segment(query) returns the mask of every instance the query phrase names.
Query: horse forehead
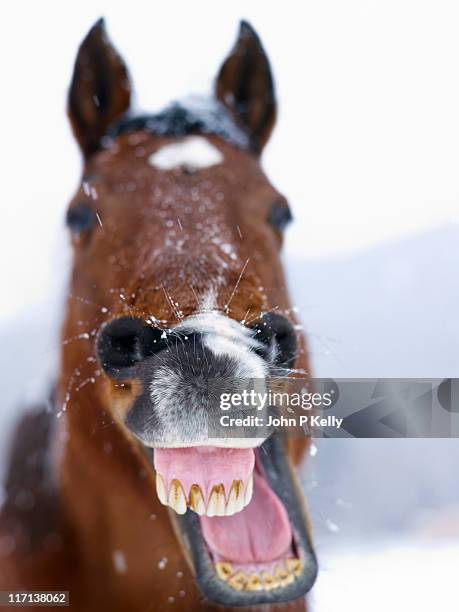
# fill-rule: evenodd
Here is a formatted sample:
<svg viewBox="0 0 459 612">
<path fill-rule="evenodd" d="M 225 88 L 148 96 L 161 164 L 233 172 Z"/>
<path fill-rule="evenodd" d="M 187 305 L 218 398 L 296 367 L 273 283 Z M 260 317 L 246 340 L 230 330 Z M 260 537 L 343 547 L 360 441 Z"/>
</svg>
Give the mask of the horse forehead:
<svg viewBox="0 0 459 612">
<path fill-rule="evenodd" d="M 175 136 L 151 134 L 145 131 L 131 134 L 124 134 L 108 144 L 105 150 L 101 151 L 89 162 L 86 174 L 95 178 L 119 180 L 133 178 L 148 182 L 174 182 L 187 175 L 194 175 L 194 180 L 187 179 L 189 183 L 197 183 L 201 177 L 205 181 L 210 179 L 215 180 L 222 176 L 228 177 L 242 174 L 259 178 L 260 169 L 256 159 L 252 154 L 225 141 L 214 135 L 198 134 Z"/>
<path fill-rule="evenodd" d="M 145 204 L 150 211 L 155 208 L 162 214 L 179 206 L 185 202 L 201 214 L 205 212 L 198 208 L 207 202 L 214 212 L 224 212 L 230 202 L 246 200 L 250 194 L 260 194 L 260 201 L 268 199 L 266 193 L 275 191 L 261 168 L 257 158 L 250 153 L 222 140 L 216 135 L 195 134 L 182 136 L 158 136 L 144 131 L 131 134 L 123 134 L 105 150 L 97 154 L 86 169 L 86 176 L 91 177 L 90 182 L 103 198 L 104 193 L 108 196 Z"/>
</svg>

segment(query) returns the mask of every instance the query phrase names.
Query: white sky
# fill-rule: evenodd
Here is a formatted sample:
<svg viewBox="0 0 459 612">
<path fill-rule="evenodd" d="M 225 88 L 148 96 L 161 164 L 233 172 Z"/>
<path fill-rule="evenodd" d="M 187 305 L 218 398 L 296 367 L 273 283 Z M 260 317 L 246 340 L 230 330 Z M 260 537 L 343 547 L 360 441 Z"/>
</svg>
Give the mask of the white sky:
<svg viewBox="0 0 459 612">
<path fill-rule="evenodd" d="M 4 3 L 0 16 L 0 54 L 2 81 L 0 166 L 2 170 L 0 253 L 2 284 L 0 291 L 0 317 L 10 315 L 21 305 L 46 296 L 50 286 L 50 261 L 60 258 L 62 243 L 56 240 L 67 202 L 78 180 L 80 163 L 65 117 L 65 96 L 78 44 L 92 23 L 101 15 L 106 16 L 109 33 L 131 68 L 140 107 L 154 109 L 183 94 L 207 92 L 222 60 L 234 41 L 239 18 L 247 17 L 257 29 L 270 55 L 276 78 L 280 106 L 278 126 L 264 158 L 265 169 L 277 187 L 289 197 L 297 221 L 288 234 L 287 253 L 306 258 L 341 256 L 388 240 L 459 220 L 459 3 L 449 0 L 388 0 L 311 0 L 299 3 L 268 3 L 264 1 L 128 2 L 119 3 L 81 0 L 77 2 Z"/>
</svg>

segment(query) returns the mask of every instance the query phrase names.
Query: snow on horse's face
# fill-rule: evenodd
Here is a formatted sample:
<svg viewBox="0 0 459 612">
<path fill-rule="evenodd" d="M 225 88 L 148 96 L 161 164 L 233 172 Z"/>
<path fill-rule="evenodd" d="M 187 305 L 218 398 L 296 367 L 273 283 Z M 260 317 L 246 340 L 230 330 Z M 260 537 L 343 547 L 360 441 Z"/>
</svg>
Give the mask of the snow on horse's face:
<svg viewBox="0 0 459 612">
<path fill-rule="evenodd" d="M 299 354 L 297 335 L 290 320 L 290 310 L 280 258 L 283 229 L 290 219 L 288 203 L 267 180 L 258 159 L 274 124 L 276 109 L 270 65 L 256 33 L 243 22 L 235 48 L 220 68 L 213 100 L 192 99 L 173 104 L 156 115 L 136 115 L 130 110 L 131 86 L 125 65 L 106 37 L 101 21 L 89 33 L 80 47 L 69 95 L 69 114 L 75 136 L 85 157 L 82 182 L 68 209 L 67 219 L 74 247 L 74 266 L 65 331 L 66 337 L 81 337 L 81 321 L 92 321 L 88 342 L 71 343 L 63 352 L 64 388 L 68 389 L 74 369 L 83 361 L 94 364 L 96 375 L 88 386 L 128 435 L 153 448 L 159 499 L 182 516 L 179 531 L 187 535 L 194 571 L 206 597 L 227 604 L 251 604 L 289 600 L 301 596 L 313 583 L 316 567 L 301 506 L 281 443 L 267 437 L 209 440 L 209 423 L 218 416 L 219 408 L 203 390 L 202 380 L 255 380 L 264 387 L 271 376 L 289 371 Z M 231 542 L 221 534 L 227 529 L 240 530 L 245 523 L 251 535 L 247 541 Z M 270 517 L 272 532 L 263 532 L 256 520 L 261 511 Z M 288 495 L 276 489 L 275 478 L 283 477 Z M 267 453 L 256 450 L 262 442 Z"/>
</svg>

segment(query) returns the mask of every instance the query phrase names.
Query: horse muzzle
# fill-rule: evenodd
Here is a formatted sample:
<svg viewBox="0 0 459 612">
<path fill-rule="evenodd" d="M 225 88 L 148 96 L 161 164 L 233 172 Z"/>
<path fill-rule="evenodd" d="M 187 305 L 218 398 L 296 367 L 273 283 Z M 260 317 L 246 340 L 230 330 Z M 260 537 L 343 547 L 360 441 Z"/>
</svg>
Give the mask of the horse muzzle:
<svg viewBox="0 0 459 612">
<path fill-rule="evenodd" d="M 242 436 L 225 436 L 218 424 L 222 413 L 219 401 L 223 393 L 265 392 L 271 377 L 288 372 L 295 359 L 297 348 L 296 335 L 290 321 L 279 315 L 268 314 L 254 325 L 246 327 L 218 313 L 202 313 L 188 318 L 169 331 L 150 327 L 140 320 L 124 317 L 107 323 L 99 333 L 97 345 L 99 358 L 109 378 L 116 381 L 135 380 L 140 390 L 124 415 L 124 424 L 144 445 L 153 449 L 158 498 L 171 509 L 179 538 L 202 590 L 209 599 L 225 605 L 254 605 L 292 600 L 302 596 L 312 587 L 317 571 L 317 565 L 311 542 L 303 499 L 287 457 L 284 442 L 267 427 L 245 428 Z"/>
</svg>

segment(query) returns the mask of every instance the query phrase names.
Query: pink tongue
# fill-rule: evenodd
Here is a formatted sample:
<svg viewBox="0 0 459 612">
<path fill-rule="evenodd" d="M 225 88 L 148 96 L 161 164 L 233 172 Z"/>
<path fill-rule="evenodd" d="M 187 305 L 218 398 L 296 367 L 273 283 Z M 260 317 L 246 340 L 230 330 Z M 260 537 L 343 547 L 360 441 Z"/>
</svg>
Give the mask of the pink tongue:
<svg viewBox="0 0 459 612">
<path fill-rule="evenodd" d="M 242 480 L 245 486 L 253 470 L 255 458 L 253 449 L 239 449 L 208 447 L 193 447 L 186 448 L 154 449 L 154 468 L 165 480 L 167 491 L 172 480 L 176 479 L 180 481 L 187 495 L 192 485 L 196 484 L 200 486 L 206 500 L 209 496 L 214 485 L 223 484 L 227 496 L 234 480 Z"/>
<path fill-rule="evenodd" d="M 204 538 L 215 557 L 222 560 L 243 563 L 261 563 L 273 561 L 286 553 L 290 548 L 292 540 L 292 534 L 288 517 L 285 508 L 264 479 L 256 472 L 254 476 L 254 488 L 252 500 L 242 511 L 234 515 L 226 517 L 200 517 Z"/>
</svg>

